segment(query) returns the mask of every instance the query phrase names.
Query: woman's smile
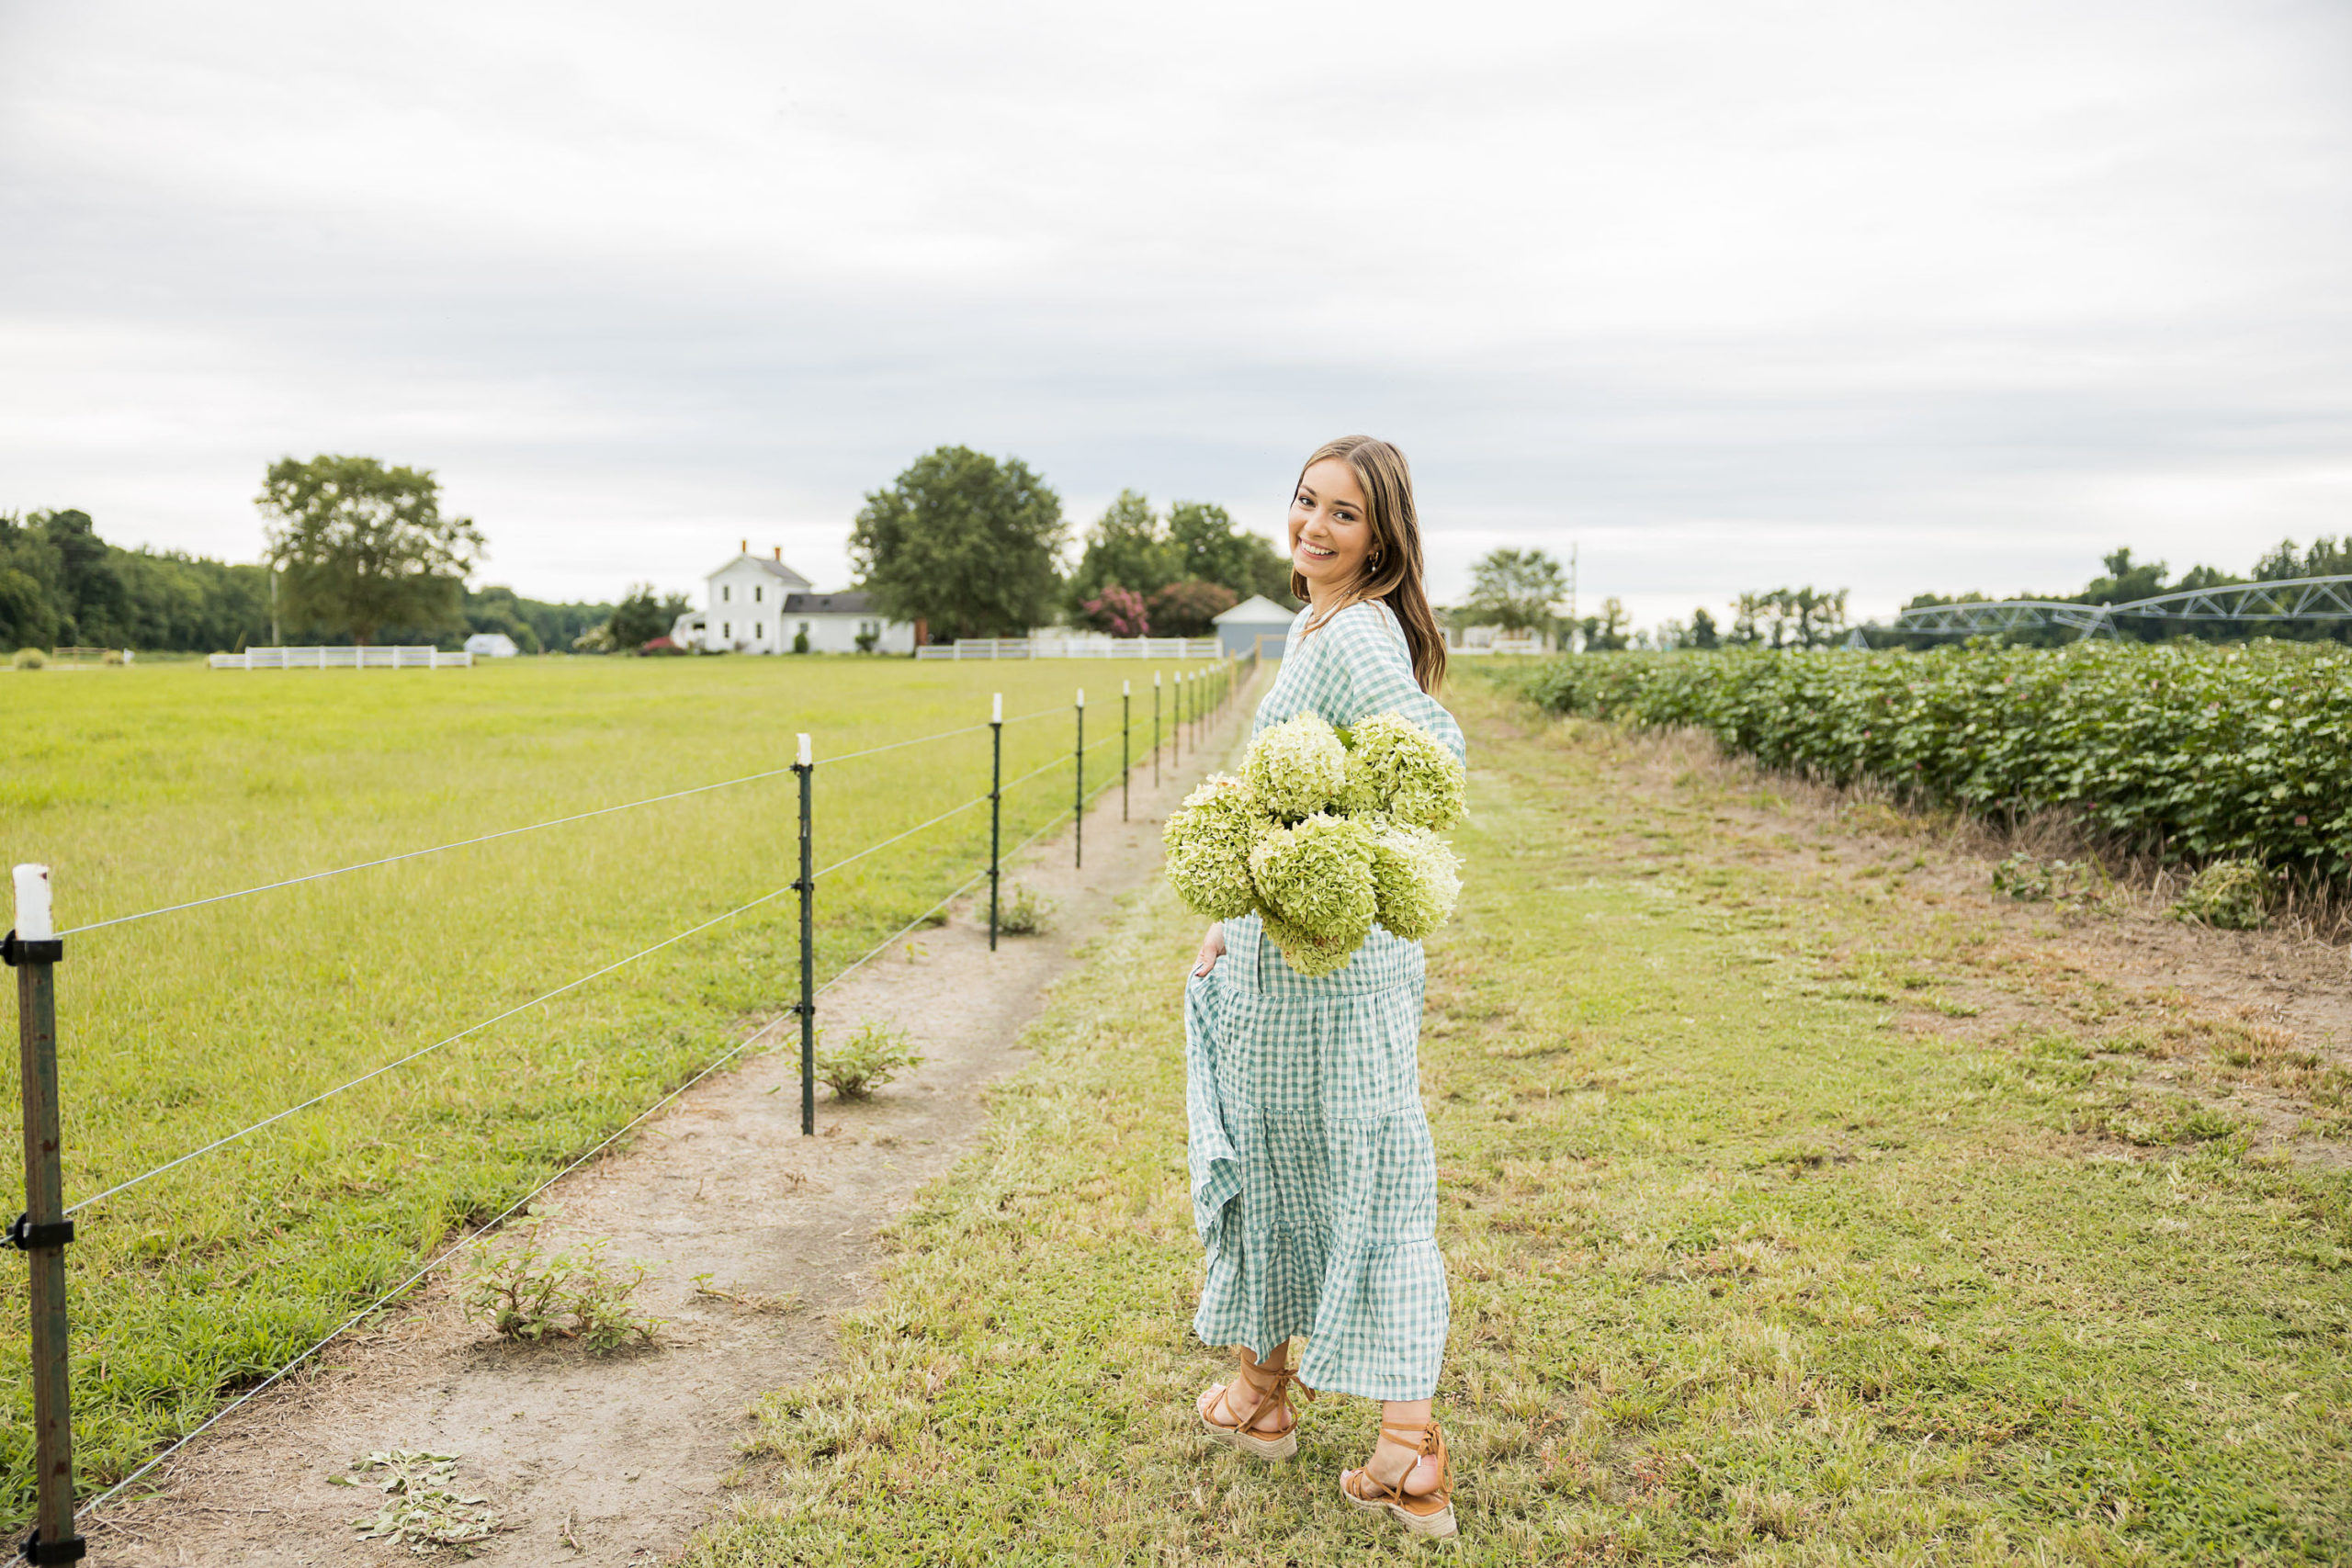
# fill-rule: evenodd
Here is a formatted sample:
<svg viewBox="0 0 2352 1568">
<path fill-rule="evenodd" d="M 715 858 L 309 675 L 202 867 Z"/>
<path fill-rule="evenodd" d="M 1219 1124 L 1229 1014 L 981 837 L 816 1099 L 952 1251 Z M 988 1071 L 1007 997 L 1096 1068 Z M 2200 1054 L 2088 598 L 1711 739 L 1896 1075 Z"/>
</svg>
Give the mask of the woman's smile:
<svg viewBox="0 0 2352 1568">
<path fill-rule="evenodd" d="M 1353 471 L 1346 462 L 1332 457 L 1312 465 L 1303 476 L 1290 510 L 1288 525 L 1294 569 L 1308 582 L 1310 599 L 1324 592 L 1340 589 L 1356 579 L 1371 547 L 1372 534 L 1364 495 Z"/>
</svg>

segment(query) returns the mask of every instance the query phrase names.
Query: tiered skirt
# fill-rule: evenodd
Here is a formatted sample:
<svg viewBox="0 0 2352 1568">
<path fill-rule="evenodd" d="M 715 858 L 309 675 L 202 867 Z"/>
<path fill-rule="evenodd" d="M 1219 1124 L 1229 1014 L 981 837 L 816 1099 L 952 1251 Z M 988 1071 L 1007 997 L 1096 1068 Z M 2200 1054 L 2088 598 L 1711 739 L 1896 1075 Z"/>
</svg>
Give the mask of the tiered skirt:
<svg viewBox="0 0 2352 1568">
<path fill-rule="evenodd" d="M 1419 1400 L 1433 1393 L 1447 1336 L 1449 1306 L 1443 1264 L 1436 1241 L 1434 1152 L 1419 1090 L 1417 1050 L 1426 977 L 1421 948 L 1376 930 L 1345 969 L 1312 980 L 1291 970 L 1252 917 L 1225 923 L 1227 952 L 1209 976 L 1187 982 L 1189 1177 L 1207 1267 L 1194 1331 L 1210 1346 L 1245 1345 L 1260 1356 L 1296 1335 L 1308 1340 L 1298 1375 L 1308 1387 L 1387 1400 Z"/>
</svg>

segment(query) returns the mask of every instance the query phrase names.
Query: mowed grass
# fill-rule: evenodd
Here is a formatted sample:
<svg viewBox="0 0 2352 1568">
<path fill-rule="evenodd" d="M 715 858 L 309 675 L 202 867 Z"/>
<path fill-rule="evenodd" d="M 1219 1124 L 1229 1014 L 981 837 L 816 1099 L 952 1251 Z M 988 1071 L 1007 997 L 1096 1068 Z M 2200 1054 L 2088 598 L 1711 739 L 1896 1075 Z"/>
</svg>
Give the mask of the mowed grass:
<svg viewBox="0 0 2352 1568">
<path fill-rule="evenodd" d="M 456 1226 L 487 1220 L 795 998 L 797 783 L 788 774 L 69 938 L 58 982 L 67 1201 L 71 1203 L 748 902 L 767 902 L 81 1213 L 71 1265 L 78 1475 L 104 1484 L 405 1275 Z M 989 734 L 978 732 L 835 763 L 829 757 L 987 721 L 991 692 L 1005 694 L 1005 778 L 1046 769 L 1007 795 L 1006 845 L 1069 816 L 1074 687 L 1089 688 L 1089 794 L 1117 780 L 1119 680 L 1143 687 L 1135 753 L 1148 761 L 1150 666 L 725 659 L 519 660 L 458 671 L 214 672 L 198 666 L 54 671 L 0 680 L 10 761 L 0 780 L 0 859 L 51 863 L 63 928 L 786 765 L 800 730 L 816 740 L 815 863 L 820 869 L 989 790 Z M 989 814 L 983 805 L 820 879 L 816 911 L 820 982 L 986 863 Z M 0 1270 L 0 1517 L 22 1517 L 30 1469 L 23 1270 Z M 6 1053 L 0 1185 L 20 1191 L 16 1053 Z"/>
<path fill-rule="evenodd" d="M 2149 1151 L 2071 1133 L 2073 1088 L 1989 1047 L 1901 1027 L 1888 1005 L 1814 984 L 1814 954 L 1874 936 L 1906 944 L 1883 901 L 1738 860 L 1702 803 L 1641 787 L 1608 731 L 1551 723 L 1465 680 L 1450 694 L 1472 733 L 1474 821 L 1456 835 L 1468 862 L 1461 918 L 1434 942 L 1422 1072 L 1437 1148 L 1454 1318 L 1438 1406 L 1458 1461 L 1461 1562 L 2164 1563 L 2339 1562 L 2352 1556 L 2351 1204 L 2344 1174 L 2261 1162 L 2231 1137 Z M 1204 1440 L 1191 1400 L 1225 1363 L 1188 1335 L 1199 1272 L 1184 1179 L 1181 984 L 1200 926 L 1155 888 L 1058 994 L 1029 1040 L 1041 1059 L 997 1090 L 984 1148 L 903 1217 L 880 1294 L 845 1325 L 838 1370 L 762 1402 L 752 1452 L 769 1471 L 686 1554 L 695 1568 L 826 1562 L 1317 1563 L 1419 1558 L 1395 1527 L 1351 1513 L 1335 1481 L 1370 1448 L 1375 1408 L 1350 1399 L 1307 1405 L 1296 1465 L 1265 1467 Z"/>
</svg>

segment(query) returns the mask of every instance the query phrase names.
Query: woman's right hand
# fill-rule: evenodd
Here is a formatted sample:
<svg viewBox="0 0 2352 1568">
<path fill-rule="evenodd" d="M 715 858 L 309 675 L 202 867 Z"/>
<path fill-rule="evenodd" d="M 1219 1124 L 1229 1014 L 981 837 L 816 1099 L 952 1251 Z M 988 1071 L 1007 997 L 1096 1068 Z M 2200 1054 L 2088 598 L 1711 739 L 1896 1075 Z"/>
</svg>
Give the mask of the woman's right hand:
<svg viewBox="0 0 2352 1568">
<path fill-rule="evenodd" d="M 1221 921 L 1210 927 L 1201 944 L 1192 973 L 1194 977 L 1207 976 L 1227 951 Z"/>
</svg>

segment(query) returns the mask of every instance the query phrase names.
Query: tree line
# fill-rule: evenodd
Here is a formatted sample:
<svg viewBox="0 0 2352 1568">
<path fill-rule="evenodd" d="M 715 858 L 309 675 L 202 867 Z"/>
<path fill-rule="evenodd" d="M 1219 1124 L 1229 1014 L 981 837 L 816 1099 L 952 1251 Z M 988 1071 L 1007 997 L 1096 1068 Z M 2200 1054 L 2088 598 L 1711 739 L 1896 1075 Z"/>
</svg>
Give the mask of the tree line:
<svg viewBox="0 0 2352 1568">
<path fill-rule="evenodd" d="M 1291 608 L 1289 561 L 1266 540 L 1240 531 L 1223 506 L 1180 500 L 1162 513 L 1141 493 L 1126 489 L 1087 530 L 1077 565 L 1065 576 L 1057 564 L 1070 536 L 1058 495 L 1025 463 L 950 445 L 922 456 L 888 486 L 868 494 L 853 527 L 849 549 L 858 585 L 886 616 L 916 624 L 933 640 L 1020 634 L 1061 615 L 1118 637 L 1206 635 L 1216 615 L 1255 593 Z"/>
<path fill-rule="evenodd" d="M 232 563 L 180 552 L 127 548 L 104 540 L 87 513 L 73 508 L 0 515 L 0 649 L 85 646 L 163 651 L 215 651 L 282 641 L 301 644 L 365 641 L 450 644 L 478 631 L 504 632 L 526 652 L 568 648 L 583 633 L 613 617 L 614 604 L 538 603 L 501 585 L 473 591 L 405 533 L 433 534 L 419 519 L 437 511 L 437 486 L 421 470 L 353 468 L 373 460 L 334 458 L 298 480 L 276 465 L 266 491 L 297 506 L 272 536 L 271 564 Z"/>
</svg>

